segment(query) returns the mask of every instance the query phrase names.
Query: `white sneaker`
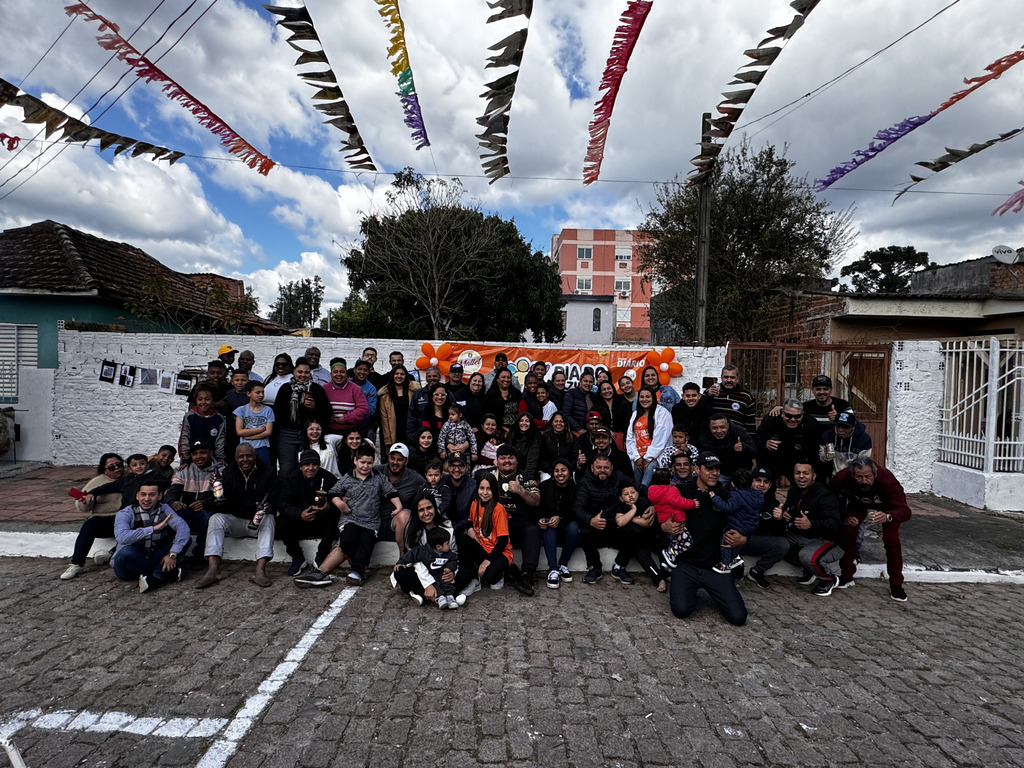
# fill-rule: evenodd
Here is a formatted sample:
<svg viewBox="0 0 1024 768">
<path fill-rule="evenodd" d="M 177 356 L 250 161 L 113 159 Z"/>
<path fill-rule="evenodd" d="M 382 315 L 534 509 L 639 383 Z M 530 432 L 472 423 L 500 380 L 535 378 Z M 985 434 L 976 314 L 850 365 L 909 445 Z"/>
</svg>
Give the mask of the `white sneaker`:
<svg viewBox="0 0 1024 768">
<path fill-rule="evenodd" d="M 551 570 L 548 575 L 546 581 L 548 588 L 553 589 L 558 589 L 560 585 L 560 575 L 558 570 Z"/>
<path fill-rule="evenodd" d="M 560 579 L 563 582 L 568 583 L 572 583 L 573 579 L 572 574 L 567 565 L 561 565 L 558 570 Z"/>
<path fill-rule="evenodd" d="M 84 571 L 84 566 L 72 564 L 58 577 L 62 580 L 70 580 L 74 578 Z"/>
<path fill-rule="evenodd" d="M 398 583 L 397 585 L 397 580 L 393 571 L 389 576 L 390 584 L 391 582 L 392 589 L 397 589 Z"/>
<path fill-rule="evenodd" d="M 93 559 L 96 566 L 105 566 L 110 562 L 112 555 L 110 550 L 105 549 L 96 554 Z"/>
<path fill-rule="evenodd" d="M 454 596 L 453 598 L 454 604 L 450 607 L 455 608 L 462 606 L 466 603 L 467 597 L 465 593 L 461 593 Z"/>
<path fill-rule="evenodd" d="M 449 610 L 457 610 L 460 604 L 458 600 L 458 596 L 450 595 L 448 597 L 447 595 L 448 607 Z"/>
<path fill-rule="evenodd" d="M 424 599 L 421 595 L 414 593 L 409 593 L 409 597 L 418 605 L 422 607 Z"/>
<path fill-rule="evenodd" d="M 150 588 L 147 577 L 144 575 L 140 575 L 138 579 L 138 588 L 140 593 L 146 593 Z"/>
<path fill-rule="evenodd" d="M 496 591 L 504 589 L 504 576 L 499 581 L 495 583 L 490 585 L 491 589 Z"/>
<path fill-rule="evenodd" d="M 439 595 L 437 598 L 437 607 L 441 610 L 447 610 L 449 607 L 448 599 L 449 599 L 447 595 Z"/>
<path fill-rule="evenodd" d="M 459 595 L 467 597 L 478 592 L 482 589 L 481 582 L 477 579 L 472 579 L 469 583 L 462 591 Z"/>
</svg>

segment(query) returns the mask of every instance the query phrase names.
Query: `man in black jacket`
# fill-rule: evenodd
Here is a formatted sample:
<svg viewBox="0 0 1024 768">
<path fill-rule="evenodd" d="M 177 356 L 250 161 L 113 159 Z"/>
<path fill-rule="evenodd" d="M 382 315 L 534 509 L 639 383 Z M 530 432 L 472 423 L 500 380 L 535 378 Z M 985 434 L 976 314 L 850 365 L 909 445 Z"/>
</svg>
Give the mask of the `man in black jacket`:
<svg viewBox="0 0 1024 768">
<path fill-rule="evenodd" d="M 280 516 L 278 522 L 278 530 L 287 552 L 292 559 L 287 575 L 294 577 L 300 576 L 307 566 L 301 544 L 302 539 L 319 539 L 314 565 L 318 566 L 330 551 L 338 534 L 339 512 L 335 506 L 327 503 L 327 493 L 339 479 L 334 474 L 322 468 L 319 453 L 314 450 L 304 450 L 299 457 L 299 468 L 284 476 L 280 496 Z"/>
<path fill-rule="evenodd" d="M 223 579 L 220 569 L 225 537 L 246 538 L 257 538 L 256 567 L 250 581 L 263 588 L 272 584 L 265 571 L 266 564 L 273 558 L 275 526 L 274 512 L 278 499 L 278 485 L 276 476 L 271 469 L 258 462 L 252 444 L 242 443 L 235 450 L 235 463 L 227 467 L 222 476 L 223 500 L 218 502 L 216 488 L 214 487 L 214 512 L 209 521 L 205 549 L 208 565 L 207 571 L 196 584 L 196 590 L 208 587 Z"/>
<path fill-rule="evenodd" d="M 697 591 L 703 587 L 722 615 L 731 625 L 742 626 L 747 620 L 747 610 L 731 574 L 716 573 L 712 568 L 721 561 L 721 550 L 723 538 L 728 546 L 740 547 L 747 542 L 746 537 L 734 530 L 726 530 L 728 519 L 726 513 L 717 509 L 712 502 L 711 493 L 724 498 L 728 498 L 728 492 L 720 482 L 720 461 L 717 455 L 703 451 L 696 460 L 696 476 L 678 486 L 682 497 L 699 501 L 699 508 L 687 512 L 685 527 L 690 532 L 693 542 L 691 548 L 678 556 L 670 583 L 670 608 L 675 616 L 685 619 L 697 609 Z M 681 534 L 684 524 L 670 520 L 662 524 L 662 529 L 669 535 Z"/>
<path fill-rule="evenodd" d="M 624 483 L 630 482 L 632 478 L 614 470 L 611 459 L 604 455 L 597 455 L 579 481 L 573 510 L 581 535 L 581 545 L 586 557 L 588 570 L 584 577 L 584 583 L 594 584 L 604 576 L 599 548 L 608 546 L 617 550 L 612 575 L 625 585 L 632 584 L 632 579 L 626 568 L 633 555 L 636 542 L 622 530 L 617 528 L 612 508 L 618 503 L 619 490 Z"/>
<path fill-rule="evenodd" d="M 697 447 L 702 451 L 714 453 L 721 460 L 721 482 L 727 483 L 736 470 L 741 468 L 749 470 L 752 466 L 757 450 L 754 440 L 744 428 L 731 422 L 723 413 L 711 416 L 707 429 L 696 437 Z"/>
<path fill-rule="evenodd" d="M 805 413 L 803 403 L 794 399 L 786 399 L 779 415 L 764 417 L 753 438 L 757 446 L 757 466 L 769 469 L 776 479 L 785 476 L 793 483 L 793 468 L 799 459 L 811 461 L 817 472 L 817 456 L 820 443 L 821 430 L 815 418 Z"/>
<path fill-rule="evenodd" d="M 777 517 L 786 524 L 786 537 L 790 543 L 790 551 L 785 559 L 804 568 L 804 574 L 799 583 L 809 585 L 816 582 L 814 595 L 829 596 L 837 585 L 844 550 L 837 542 L 842 541 L 842 532 L 839 499 L 822 484 L 818 482 L 814 468 L 807 460 L 800 460 L 793 466 L 793 484 Z"/>
</svg>

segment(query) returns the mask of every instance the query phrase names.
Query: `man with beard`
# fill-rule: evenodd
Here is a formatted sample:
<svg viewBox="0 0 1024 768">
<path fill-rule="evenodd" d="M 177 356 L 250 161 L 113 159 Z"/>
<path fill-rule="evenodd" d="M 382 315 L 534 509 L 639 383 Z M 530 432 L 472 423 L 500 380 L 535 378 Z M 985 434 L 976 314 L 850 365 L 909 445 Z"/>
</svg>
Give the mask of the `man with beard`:
<svg viewBox="0 0 1024 768">
<path fill-rule="evenodd" d="M 404 443 L 395 443 L 390 448 L 386 464 L 373 466 L 373 473 L 384 476 L 394 488 L 401 503 L 401 509 L 396 511 L 382 505 L 390 514 L 381 516 L 381 524 L 378 537 L 379 541 L 396 541 L 400 554 L 404 554 L 405 548 L 404 531 L 409 522 L 416 498 L 427 483 L 426 479 L 416 471 L 408 467 L 409 449 Z"/>
<path fill-rule="evenodd" d="M 295 577 L 301 575 L 307 566 L 300 542 L 304 539 L 317 539 L 319 543 L 313 565 L 318 566 L 330 551 L 337 536 L 340 512 L 334 506 L 327 503 L 329 491 L 339 479 L 334 474 L 322 468 L 319 452 L 305 449 L 299 456 L 299 467 L 283 478 L 280 499 L 280 517 L 278 521 L 280 536 L 291 559 L 288 576 Z"/>
<path fill-rule="evenodd" d="M 753 434 L 757 426 L 756 422 L 755 401 L 753 394 L 739 384 L 739 375 L 738 368 L 734 365 L 730 364 L 723 367 L 720 382 L 709 387 L 705 394 L 710 397 L 710 407 L 711 413 L 720 413 L 725 415 L 732 421 Z"/>
<path fill-rule="evenodd" d="M 625 483 L 632 483 L 632 476 L 614 470 L 611 458 L 599 454 L 580 478 L 573 510 L 581 535 L 581 546 L 585 553 L 588 570 L 584 577 L 584 584 L 595 584 L 604 576 L 599 548 L 606 547 L 617 549 L 612 575 L 625 586 L 634 583 L 626 568 L 635 553 L 636 542 L 621 529 L 617 528 L 613 509 L 619 501 L 619 490 Z"/>
<path fill-rule="evenodd" d="M 540 493 L 536 483 L 525 479 L 518 472 L 518 462 L 514 449 L 506 443 L 496 450 L 496 467 L 491 473 L 497 492 L 498 501 L 507 511 L 510 538 L 513 546 L 522 549 L 522 572 L 517 575 L 511 566 L 508 575 L 516 589 L 527 596 L 534 596 L 534 579 L 539 561 L 541 545 L 541 534 L 533 509 L 540 505 Z"/>
<path fill-rule="evenodd" d="M 793 483 L 781 508 L 777 512 L 778 518 L 786 524 L 786 537 L 791 545 L 786 560 L 803 568 L 803 576 L 798 583 L 804 585 L 816 584 L 813 594 L 828 597 L 839 583 L 840 561 L 844 554 L 840 521 L 839 501 L 825 486 L 818 482 L 813 465 L 805 459 L 800 459 L 793 467 Z"/>
</svg>

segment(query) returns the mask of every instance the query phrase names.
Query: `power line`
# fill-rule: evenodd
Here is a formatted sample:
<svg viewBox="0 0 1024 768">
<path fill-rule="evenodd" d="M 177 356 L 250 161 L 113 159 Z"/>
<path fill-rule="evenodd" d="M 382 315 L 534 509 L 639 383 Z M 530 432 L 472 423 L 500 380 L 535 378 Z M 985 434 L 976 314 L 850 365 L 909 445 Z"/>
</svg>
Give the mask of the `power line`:
<svg viewBox="0 0 1024 768">
<path fill-rule="evenodd" d="M 42 63 L 68 30 L 73 23 L 77 20 L 78 16 L 73 16 L 65 27 L 53 42 L 34 64 L 29 71 L 17 84 L 19 88 L 32 74 L 38 66 Z"/>
</svg>

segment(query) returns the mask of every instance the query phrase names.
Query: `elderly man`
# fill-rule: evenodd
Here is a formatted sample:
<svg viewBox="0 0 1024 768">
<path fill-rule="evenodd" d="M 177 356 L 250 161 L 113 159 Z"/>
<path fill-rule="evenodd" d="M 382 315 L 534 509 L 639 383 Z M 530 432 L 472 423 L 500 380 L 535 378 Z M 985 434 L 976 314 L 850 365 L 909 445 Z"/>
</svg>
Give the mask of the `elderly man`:
<svg viewBox="0 0 1024 768">
<path fill-rule="evenodd" d="M 722 368 L 720 382 L 713 385 L 707 389 L 705 394 L 710 397 L 710 413 L 720 413 L 725 415 L 732 421 L 747 430 L 748 433 L 754 433 L 757 426 L 756 422 L 755 401 L 753 394 L 748 390 L 740 385 L 738 367 L 729 363 Z"/>
<path fill-rule="evenodd" d="M 383 475 L 397 491 L 401 509 L 390 511 L 390 515 L 381 517 L 381 525 L 378 537 L 380 541 L 396 541 L 400 555 L 405 553 L 405 539 L 404 532 L 411 517 L 410 510 L 414 508 L 416 498 L 427 483 L 426 479 L 420 474 L 408 467 L 409 449 L 404 443 L 395 443 L 390 448 L 386 464 L 373 466 L 373 473 Z"/>
<path fill-rule="evenodd" d="M 318 347 L 312 346 L 305 351 L 304 357 L 308 361 L 310 368 L 312 380 L 324 387 L 331 378 L 331 372 L 319 365 L 322 354 Z"/>
<path fill-rule="evenodd" d="M 266 574 L 266 564 L 272 559 L 275 533 L 275 511 L 277 507 L 279 487 L 272 469 L 259 463 L 252 445 L 243 443 L 235 450 L 235 463 L 226 469 L 223 476 L 223 501 L 214 503 L 215 512 L 210 516 L 205 549 L 208 564 L 206 573 L 197 582 L 195 589 L 204 589 L 222 580 L 221 564 L 225 537 L 257 539 L 255 572 L 250 581 L 260 587 L 269 587 L 272 583 Z"/>
<path fill-rule="evenodd" d="M 882 539 L 885 551 L 891 599 L 904 603 L 908 599 L 904 586 L 902 550 L 899 532 L 901 524 L 910 520 L 911 514 L 904 490 L 893 474 L 867 457 L 857 457 L 851 461 L 849 466 L 837 474 L 828 485 L 840 498 L 840 516 L 842 520 L 845 551 L 841 564 L 840 588 L 852 586 L 856 567 L 857 538 L 862 521 L 882 525 Z"/>
<path fill-rule="evenodd" d="M 365 394 L 360 385 L 349 379 L 346 359 L 337 357 L 330 360 L 330 380 L 323 388 L 331 407 L 332 413 L 327 432 L 340 435 L 352 428 L 363 429 L 364 424 L 368 421 L 370 413 L 369 405 Z"/>
<path fill-rule="evenodd" d="M 330 552 L 338 533 L 339 510 L 328 502 L 328 492 L 338 480 L 336 476 L 322 467 L 318 451 L 306 450 L 299 455 L 299 467 L 283 477 L 280 498 L 280 514 L 278 525 L 280 536 L 291 559 L 288 575 L 294 577 L 300 576 L 307 566 L 300 542 L 304 539 L 318 539 L 318 547 L 313 566 L 319 566 Z"/>
<path fill-rule="evenodd" d="M 507 511 L 510 538 L 513 546 L 522 549 L 522 565 L 519 577 L 511 567 L 508 574 L 515 588 L 527 596 L 534 596 L 534 579 L 539 561 L 541 545 L 541 533 L 533 510 L 540 505 L 540 494 L 537 484 L 518 473 L 518 463 L 514 449 L 505 443 L 496 450 L 496 468 L 489 473 L 495 482 L 498 501 Z"/>
<path fill-rule="evenodd" d="M 798 583 L 805 585 L 815 584 L 814 595 L 829 596 L 838 584 L 840 571 L 840 561 L 844 554 L 840 521 L 839 501 L 825 486 L 818 482 L 813 465 L 805 460 L 798 460 L 793 468 L 793 483 L 782 507 L 775 511 L 775 517 L 784 523 L 790 547 L 786 560 L 803 568 L 803 576 Z"/>
<path fill-rule="evenodd" d="M 111 559 L 111 565 L 118 579 L 125 581 L 138 580 L 139 591 L 144 593 L 160 586 L 169 581 L 180 581 L 182 572 L 178 559 L 189 544 L 190 528 L 168 505 L 160 503 L 161 492 L 156 483 L 147 481 L 140 486 L 136 495 L 136 503 L 117 512 L 113 528 L 118 548 Z"/>
<path fill-rule="evenodd" d="M 770 469 L 776 479 L 785 476 L 792 482 L 793 468 L 797 461 L 803 459 L 817 466 L 821 432 L 817 422 L 814 418 L 804 413 L 804 405 L 799 400 L 788 399 L 784 402 L 781 414 L 774 416 L 765 416 L 757 429 L 754 439 L 758 449 L 756 465 Z"/>
</svg>

